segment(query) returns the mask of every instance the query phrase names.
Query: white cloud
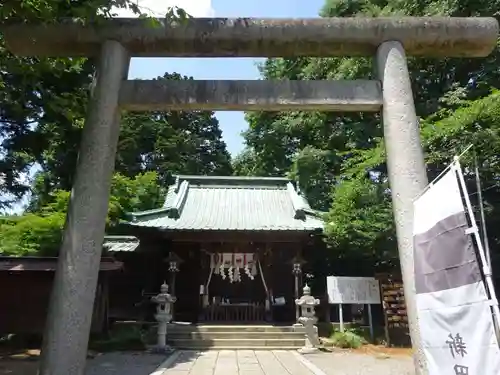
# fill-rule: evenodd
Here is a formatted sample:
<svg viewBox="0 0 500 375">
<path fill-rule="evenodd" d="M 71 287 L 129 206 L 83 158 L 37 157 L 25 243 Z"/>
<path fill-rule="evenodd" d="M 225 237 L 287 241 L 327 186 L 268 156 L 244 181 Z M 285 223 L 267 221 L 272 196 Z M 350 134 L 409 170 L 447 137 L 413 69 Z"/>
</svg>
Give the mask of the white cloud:
<svg viewBox="0 0 500 375">
<path fill-rule="evenodd" d="M 214 17 L 215 12 L 212 6 L 211 0 L 132 0 L 140 6 L 143 13 L 146 13 L 151 16 L 160 17 L 164 17 L 168 8 L 175 6 L 184 9 L 187 13 L 193 17 Z M 113 9 L 113 12 L 117 14 L 117 17 L 138 17 L 132 11 L 124 9 Z"/>
</svg>

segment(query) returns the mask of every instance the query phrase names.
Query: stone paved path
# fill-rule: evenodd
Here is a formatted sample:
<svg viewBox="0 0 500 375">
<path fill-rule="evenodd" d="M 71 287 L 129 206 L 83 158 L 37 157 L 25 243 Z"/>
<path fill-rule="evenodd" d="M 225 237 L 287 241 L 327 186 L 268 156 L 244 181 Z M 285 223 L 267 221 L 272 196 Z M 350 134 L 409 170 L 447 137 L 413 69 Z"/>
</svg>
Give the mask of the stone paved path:
<svg viewBox="0 0 500 375">
<path fill-rule="evenodd" d="M 188 351 L 181 351 L 174 354 L 172 358 L 151 375 L 244 375 L 318 375 L 323 373 L 312 372 L 302 361 L 298 355 L 291 351 L 263 351 L 241 350 L 222 350 L 220 351 L 208 351 L 204 352 Z"/>
<path fill-rule="evenodd" d="M 322 370 L 325 375 L 415 375 L 414 366 L 412 358 L 408 356 L 393 356 L 387 357 L 347 352 L 342 352 L 338 353 L 324 353 L 310 354 L 306 356 L 307 360 Z"/>
</svg>

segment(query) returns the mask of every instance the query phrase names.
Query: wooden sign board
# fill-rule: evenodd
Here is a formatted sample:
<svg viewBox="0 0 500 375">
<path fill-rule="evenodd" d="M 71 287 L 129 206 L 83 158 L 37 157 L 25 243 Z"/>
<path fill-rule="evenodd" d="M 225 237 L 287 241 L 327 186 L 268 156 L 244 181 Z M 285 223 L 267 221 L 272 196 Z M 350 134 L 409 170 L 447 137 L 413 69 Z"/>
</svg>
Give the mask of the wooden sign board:
<svg viewBox="0 0 500 375">
<path fill-rule="evenodd" d="M 327 276 L 327 287 L 329 303 L 332 304 L 381 304 L 379 282 L 375 278 L 369 277 L 347 277 Z"/>
<path fill-rule="evenodd" d="M 385 323 L 385 332 L 387 344 L 390 345 L 409 347 L 411 344 L 409 333 L 408 320 L 406 308 L 405 298 L 402 280 L 400 275 L 395 275 L 385 274 L 383 275 L 377 275 L 377 278 L 380 282 Z"/>
<path fill-rule="evenodd" d="M 408 321 L 406 309 L 405 299 L 402 282 L 385 280 L 387 281 L 381 281 L 382 291 L 383 306 L 387 321 L 388 328 L 408 328 Z"/>
</svg>

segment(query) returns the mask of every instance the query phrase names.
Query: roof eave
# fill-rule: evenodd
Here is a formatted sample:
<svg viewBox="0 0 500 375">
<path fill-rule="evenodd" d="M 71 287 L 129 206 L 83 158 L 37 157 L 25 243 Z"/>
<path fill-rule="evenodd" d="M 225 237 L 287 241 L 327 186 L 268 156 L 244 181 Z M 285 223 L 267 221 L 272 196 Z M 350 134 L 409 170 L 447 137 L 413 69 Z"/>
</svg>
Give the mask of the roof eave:
<svg viewBox="0 0 500 375">
<path fill-rule="evenodd" d="M 136 222 L 122 222 L 122 224 L 136 227 L 151 228 L 155 228 L 167 232 L 237 232 L 252 232 L 256 233 L 265 232 L 274 232 L 278 233 L 287 232 L 293 233 L 294 232 L 299 233 L 323 231 L 324 229 L 324 225 L 315 227 L 303 228 L 287 228 L 265 229 L 267 228 L 259 229 L 250 228 L 246 229 L 233 229 L 211 228 L 170 228 L 165 226 L 157 225 L 146 225 Z"/>
</svg>

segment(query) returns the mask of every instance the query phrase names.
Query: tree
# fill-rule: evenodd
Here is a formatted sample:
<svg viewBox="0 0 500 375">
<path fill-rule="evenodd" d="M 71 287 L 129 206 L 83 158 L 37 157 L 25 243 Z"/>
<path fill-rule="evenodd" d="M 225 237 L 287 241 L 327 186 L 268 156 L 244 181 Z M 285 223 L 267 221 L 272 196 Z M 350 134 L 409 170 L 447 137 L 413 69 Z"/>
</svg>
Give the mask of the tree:
<svg viewBox="0 0 500 375">
<path fill-rule="evenodd" d="M 375 267 L 390 267 L 397 264 L 397 251 L 394 246 L 395 236 L 395 229 L 393 224 L 391 199 L 387 184 L 378 182 L 372 177 L 366 176 L 349 179 L 339 185 L 334 191 L 332 205 L 328 213 L 325 217 L 325 231 L 327 242 L 335 252 L 337 259 L 363 259 L 365 264 L 371 264 Z"/>
<path fill-rule="evenodd" d="M 140 173 L 155 171 L 158 175 L 158 183 L 164 185 L 172 182 L 170 176 L 174 174 L 231 175 L 232 171 L 230 156 L 222 139 L 222 133 L 213 112 L 199 111 L 158 112 L 147 113 L 138 112 L 126 113 L 122 116 L 120 137 L 117 150 L 115 170 L 131 178 Z M 41 170 L 37 175 L 32 189 L 33 195 L 29 210 L 36 210 L 38 205 L 43 203 L 53 190 L 70 190 L 78 153 L 78 147 L 84 120 L 79 119 L 73 122 L 71 127 L 61 129 L 53 124 L 40 124 L 35 132 L 42 134 L 47 143 L 39 160 Z M 193 79 L 175 74 L 166 74 L 161 79 Z"/>
<path fill-rule="evenodd" d="M 24 214 L 20 216 L 0 217 L 0 231 L 2 235 L 2 240 L 0 244 L 0 254 L 15 256 L 56 256 L 59 249 L 70 195 L 70 191 L 54 190 L 40 206 L 37 211 Z M 147 210 L 161 207 L 165 197 L 166 189 L 157 183 L 158 177 L 155 172 L 147 172 L 132 178 L 128 178 L 118 173 L 113 176 L 107 222 L 108 227 L 116 225 L 120 219 L 125 219 L 126 212 Z"/>
<path fill-rule="evenodd" d="M 0 34 L 0 209 L 7 207 L 19 200 L 30 191 L 30 182 L 24 177 L 34 165 L 40 165 L 42 169 L 48 173 L 49 179 L 54 179 L 54 170 L 70 170 L 63 177 L 65 186 L 70 184 L 75 158 L 65 158 L 70 147 L 74 154 L 74 144 L 78 141 L 85 113 L 88 92 L 94 72 L 94 63 L 93 59 L 73 58 L 45 58 L 19 57 L 10 53 Z M 143 18 L 147 18 L 147 10 L 143 11 L 134 0 L 5 0 L 0 6 L 0 20 L 5 21 L 53 23 L 64 17 L 78 18 L 83 22 L 96 21 L 111 17 L 115 8 L 129 8 Z M 167 12 L 167 18 L 183 19 L 187 16 L 181 9 L 169 8 Z"/>
<path fill-rule="evenodd" d="M 31 256 L 35 255 L 42 256 L 53 256 L 59 247 L 65 218 L 65 213 L 57 213 L 46 216 L 31 214 L 21 216 L 5 218 L 0 218 L 0 230 L 2 234 L 2 241 L 0 245 L 0 254 L 11 256 Z"/>
<path fill-rule="evenodd" d="M 126 212 L 144 211 L 158 208 L 163 205 L 167 191 L 167 187 L 163 185 L 158 184 L 158 174 L 155 172 L 138 173 L 134 178 L 129 178 L 117 172 L 113 177 L 111 189 L 109 210 L 108 217 L 108 224 L 112 226 L 118 223 L 119 220 L 126 219 Z"/>
<path fill-rule="evenodd" d="M 58 248 L 74 172 L 90 87 L 95 68 L 92 59 L 56 58 L 22 58 L 10 54 L 0 36 L 0 209 L 18 201 L 28 192 L 32 192 L 28 215 L 2 218 L 2 244 L 0 250 L 3 254 L 25 255 L 32 254 L 55 254 Z M 158 112 L 150 114 L 132 113 L 122 118 L 122 130 L 117 158 L 117 173 L 113 179 L 108 218 L 109 226 L 117 222 L 126 211 L 152 209 L 161 205 L 169 175 L 173 173 L 212 174 L 232 174 L 230 158 L 213 112 Z M 79 17 L 83 23 L 111 16 L 111 7 L 130 7 L 137 13 L 142 12 L 130 0 L 94 0 L 88 1 L 22 0 L 8 2 L 0 7 L 0 15 L 3 20 L 54 22 L 63 17 Z M 23 177 L 35 165 L 41 167 L 33 182 L 26 181 Z M 183 18 L 187 15 L 178 9 L 170 9 L 166 18 Z M 161 79 L 189 79 L 175 74 L 165 74 Z"/>
<path fill-rule="evenodd" d="M 229 154 L 222 136 L 218 121 L 210 111 L 155 111 L 148 113 L 129 113 L 124 115 L 122 122 L 122 129 L 118 148 L 116 170 L 128 176 L 132 176 L 140 172 L 155 171 L 160 175 L 178 173 L 208 175 L 232 175 L 232 168 Z M 163 77 L 158 77 L 157 80 L 190 80 L 194 78 L 179 75 L 166 73 Z"/>
<path fill-rule="evenodd" d="M 424 145 L 427 151 L 428 168 L 432 179 L 449 164 L 453 156 L 461 154 L 470 144 L 474 148 L 460 158 L 469 195 L 476 212 L 476 220 L 480 219 L 478 209 L 479 205 L 474 170 L 474 156 L 477 155 L 482 186 L 484 204 L 486 208 L 486 222 L 492 254 L 493 266 L 495 270 L 500 269 L 500 238 L 497 229 L 500 224 L 500 186 L 499 181 L 500 169 L 500 91 L 494 90 L 489 96 L 472 101 L 468 101 L 448 116 L 438 121 L 427 120 L 423 124 L 422 134 Z"/>
<path fill-rule="evenodd" d="M 249 129 L 244 135 L 246 143 L 245 153 L 236 158 L 238 171 L 263 175 L 286 174 L 299 182 L 314 208 L 330 210 L 327 216 L 327 243 L 339 256 L 347 251 L 367 261 L 373 261 L 373 254 L 393 260 L 395 246 L 390 202 L 387 198 L 387 177 L 381 120 L 378 114 L 302 112 L 278 113 L 257 113 L 248 114 Z M 428 155 L 427 162 L 431 176 L 435 176 L 459 149 L 464 150 L 468 142 L 478 143 L 493 150 L 483 163 L 484 176 L 499 176 L 496 167 L 497 115 L 492 102 L 499 99 L 490 90 L 500 88 L 500 72 L 497 68 L 499 49 L 487 58 L 471 59 L 443 59 L 439 60 L 409 58 L 408 63 L 414 91 L 417 114 L 422 120 L 422 134 Z M 447 1 L 365 0 L 361 1 L 327 0 L 320 15 L 331 17 L 402 15 L 492 16 L 497 14 L 500 1 Z M 372 58 L 268 58 L 260 68 L 263 79 L 376 79 Z M 358 206 L 356 202 L 369 202 L 370 207 Z M 377 232 L 383 233 L 388 241 L 382 241 Z M 432 126 L 450 130 L 436 132 Z M 455 125 L 453 133 L 451 123 Z"/>
<path fill-rule="evenodd" d="M 71 130 L 75 119 L 80 118 L 81 107 L 85 105 L 86 91 L 90 84 L 93 70 L 92 62 L 86 59 L 17 57 L 9 52 L 0 35 L 0 138 L 2 142 L 0 152 L 0 208 L 11 203 L 29 191 L 29 185 L 21 178 L 35 162 L 40 162 L 47 144 L 42 131 L 35 131 L 36 124 L 59 127 L 64 133 Z M 4 1 L 0 9 L 0 19 L 7 21 L 37 21 L 49 23 L 63 17 L 79 17 L 84 19 L 96 17 L 99 8 L 107 15 L 112 5 L 116 5 L 117 1 L 105 1 L 101 0 L 83 1 L 23 0 L 15 1 Z"/>
</svg>

